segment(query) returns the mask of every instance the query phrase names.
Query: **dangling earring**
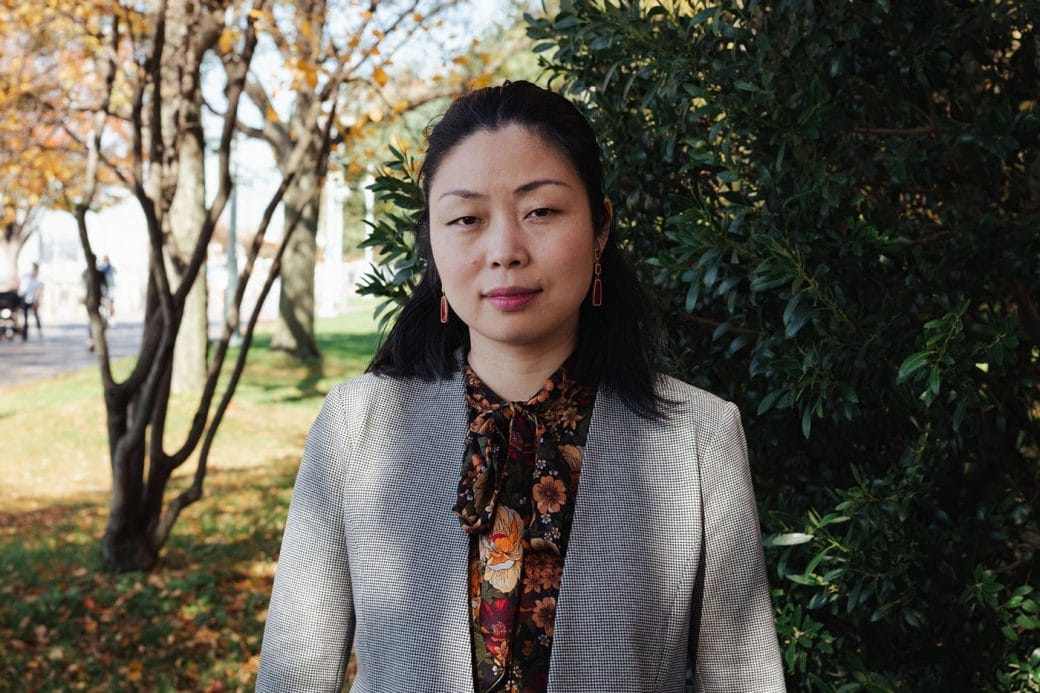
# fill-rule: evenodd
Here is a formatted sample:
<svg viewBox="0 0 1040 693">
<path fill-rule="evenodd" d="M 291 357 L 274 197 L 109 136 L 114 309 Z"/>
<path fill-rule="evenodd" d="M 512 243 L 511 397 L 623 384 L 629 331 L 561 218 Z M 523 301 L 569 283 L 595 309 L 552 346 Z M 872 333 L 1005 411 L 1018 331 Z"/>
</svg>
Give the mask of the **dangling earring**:
<svg viewBox="0 0 1040 693">
<path fill-rule="evenodd" d="M 600 307 L 602 304 L 602 291 L 600 253 L 598 245 L 594 249 L 594 279 L 592 289 L 592 297 L 591 302 L 593 307 Z"/>
<path fill-rule="evenodd" d="M 447 300 L 445 295 L 443 291 L 440 300 L 440 310 L 439 317 L 442 324 L 448 323 L 449 317 L 449 308 Z"/>
</svg>

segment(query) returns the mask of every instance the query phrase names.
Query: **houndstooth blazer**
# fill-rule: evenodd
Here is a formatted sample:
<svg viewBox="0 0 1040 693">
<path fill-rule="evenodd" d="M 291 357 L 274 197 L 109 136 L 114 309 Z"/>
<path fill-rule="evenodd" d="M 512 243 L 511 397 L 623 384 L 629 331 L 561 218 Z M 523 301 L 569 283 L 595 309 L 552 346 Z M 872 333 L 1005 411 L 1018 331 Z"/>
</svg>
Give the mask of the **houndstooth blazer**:
<svg viewBox="0 0 1040 693">
<path fill-rule="evenodd" d="M 736 406 L 675 379 L 660 377 L 659 394 L 678 403 L 666 421 L 649 421 L 636 417 L 607 386 L 600 388 L 593 412 L 557 608 L 548 689 L 559 692 L 683 692 L 688 657 L 692 657 L 697 691 L 784 691 L 784 683 L 741 421 Z M 467 582 L 469 538 L 452 512 L 467 431 L 467 411 L 461 374 L 448 381 L 430 382 L 364 375 L 333 388 L 307 439 L 290 507 L 262 645 L 257 691 L 340 691 L 353 641 L 359 663 L 354 693 L 472 692 L 473 682 Z"/>
</svg>

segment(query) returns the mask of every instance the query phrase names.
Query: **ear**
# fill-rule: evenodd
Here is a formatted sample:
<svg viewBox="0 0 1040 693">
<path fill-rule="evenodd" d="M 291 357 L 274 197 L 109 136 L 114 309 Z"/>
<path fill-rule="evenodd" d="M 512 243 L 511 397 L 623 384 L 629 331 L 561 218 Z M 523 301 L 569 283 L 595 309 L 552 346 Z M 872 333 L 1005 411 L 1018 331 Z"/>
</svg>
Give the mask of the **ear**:
<svg viewBox="0 0 1040 693">
<path fill-rule="evenodd" d="M 601 228 L 596 231 L 595 240 L 596 246 L 602 251 L 606 244 L 613 218 L 613 207 L 609 197 L 604 197 L 603 201 L 603 205 L 605 213 L 605 219 Z"/>
</svg>

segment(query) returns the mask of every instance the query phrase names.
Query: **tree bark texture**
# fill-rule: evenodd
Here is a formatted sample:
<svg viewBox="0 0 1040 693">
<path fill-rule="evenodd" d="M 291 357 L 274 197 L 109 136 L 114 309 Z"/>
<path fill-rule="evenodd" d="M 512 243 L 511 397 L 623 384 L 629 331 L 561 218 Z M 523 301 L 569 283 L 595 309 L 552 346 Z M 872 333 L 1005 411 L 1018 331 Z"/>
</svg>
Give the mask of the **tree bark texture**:
<svg viewBox="0 0 1040 693">
<path fill-rule="evenodd" d="M 200 392 L 206 379 L 207 351 L 207 285 L 205 271 L 200 271 L 186 300 L 174 352 L 172 387 L 173 393 L 195 393 Z M 178 186 L 167 218 L 177 247 L 185 259 L 195 244 L 205 216 L 204 156 L 200 130 L 199 137 L 189 136 L 182 141 L 178 170 Z M 182 263 L 167 261 L 167 268 L 176 283 L 181 280 Z"/>
<path fill-rule="evenodd" d="M 162 70 L 163 93 L 164 140 L 177 143 L 176 148 L 170 147 L 176 159 L 169 162 L 168 172 L 170 180 L 176 185 L 169 212 L 166 216 L 175 250 L 167 259 L 167 267 L 174 289 L 181 280 L 186 262 L 194 247 L 206 216 L 204 155 L 204 135 L 201 122 L 202 99 L 197 62 L 202 60 L 197 44 L 198 37 L 192 35 L 190 13 L 194 11 L 185 0 L 175 0 L 169 4 L 167 15 L 167 31 L 170 49 L 167 53 Z M 171 390 L 176 393 L 192 393 L 201 391 L 206 375 L 207 324 L 207 293 L 206 276 L 203 270 L 198 275 L 185 303 L 175 348 Z"/>
<path fill-rule="evenodd" d="M 314 334 L 315 272 L 321 179 L 313 169 L 301 172 L 284 197 L 285 218 L 290 219 L 296 212 L 301 214 L 299 225 L 291 238 L 282 260 L 279 314 L 271 344 L 271 349 L 288 352 L 300 359 L 320 358 L 320 351 Z"/>
<path fill-rule="evenodd" d="M 0 233 L 0 291 L 6 291 L 17 290 L 19 281 L 17 267 L 17 258 L 21 249 L 21 245 L 16 238 L 9 240 Z"/>
</svg>

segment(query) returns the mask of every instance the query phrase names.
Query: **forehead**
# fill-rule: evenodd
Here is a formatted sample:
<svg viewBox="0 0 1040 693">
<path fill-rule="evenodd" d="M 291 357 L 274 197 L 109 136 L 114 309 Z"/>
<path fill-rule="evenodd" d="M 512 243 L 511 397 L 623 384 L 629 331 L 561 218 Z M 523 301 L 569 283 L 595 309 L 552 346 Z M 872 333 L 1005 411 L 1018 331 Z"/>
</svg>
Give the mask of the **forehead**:
<svg viewBox="0 0 1040 693">
<path fill-rule="evenodd" d="M 466 137 L 453 147 L 442 161 L 430 182 L 431 200 L 436 201 L 441 191 L 462 187 L 480 192 L 491 192 L 496 188 L 513 189 L 535 179 L 560 179 L 572 184 L 576 190 L 584 189 L 579 174 L 565 153 L 537 133 L 518 125 L 509 125 L 495 130 L 480 130 Z"/>
</svg>

